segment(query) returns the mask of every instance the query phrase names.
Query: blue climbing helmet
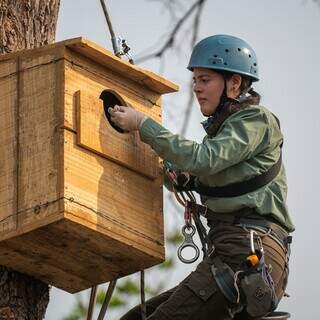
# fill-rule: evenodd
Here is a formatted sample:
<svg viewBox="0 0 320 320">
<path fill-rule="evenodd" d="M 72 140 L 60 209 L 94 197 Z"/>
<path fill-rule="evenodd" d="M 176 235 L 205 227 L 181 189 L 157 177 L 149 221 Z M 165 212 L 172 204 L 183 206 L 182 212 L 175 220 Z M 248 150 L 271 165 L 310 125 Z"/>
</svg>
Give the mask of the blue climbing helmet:
<svg viewBox="0 0 320 320">
<path fill-rule="evenodd" d="M 206 38 L 197 43 L 194 48 L 187 68 L 192 71 L 196 67 L 206 68 L 220 71 L 224 71 L 238 74 L 249 77 L 253 81 L 259 81 L 257 57 L 254 51 L 248 43 L 241 39 L 230 35 L 215 35 Z"/>
</svg>

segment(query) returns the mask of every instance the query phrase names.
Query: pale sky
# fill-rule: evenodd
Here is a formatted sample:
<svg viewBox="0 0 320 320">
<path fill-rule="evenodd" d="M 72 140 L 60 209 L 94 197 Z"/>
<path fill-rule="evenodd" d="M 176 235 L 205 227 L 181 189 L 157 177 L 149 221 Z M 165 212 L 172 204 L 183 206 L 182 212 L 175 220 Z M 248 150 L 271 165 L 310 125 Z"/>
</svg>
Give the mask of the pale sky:
<svg viewBox="0 0 320 320">
<path fill-rule="evenodd" d="M 320 154 L 318 149 L 320 134 L 320 112 L 318 108 L 318 78 L 320 74 L 320 36 L 320 8 L 311 0 L 230 0 L 220 1 L 208 0 L 202 16 L 199 39 L 215 34 L 231 34 L 247 40 L 256 51 L 260 68 L 260 81 L 254 88 L 263 95 L 262 104 L 270 109 L 280 118 L 285 139 L 283 156 L 287 172 L 289 189 L 288 202 L 289 209 L 297 229 L 293 234 L 294 240 L 290 265 L 290 278 L 287 290 L 291 297 L 284 299 L 278 308 L 292 313 L 292 319 L 319 320 L 320 310 L 317 306 L 319 293 L 317 287 L 320 283 L 316 272 L 320 267 L 320 259 L 317 245 L 320 241 L 317 226 L 320 221 L 317 204 L 320 188 L 319 170 Z M 108 0 L 108 4 L 116 33 L 126 39 L 131 47 L 133 54 L 140 54 L 156 44 L 160 36 L 166 34 L 171 25 L 165 10 L 161 9 L 158 1 L 138 0 L 132 1 Z M 83 36 L 111 50 L 111 42 L 100 6 L 100 1 L 70 0 L 61 0 L 56 41 Z M 169 95 L 165 98 L 163 107 L 164 125 L 175 133 L 179 130 L 185 106 L 190 74 L 186 69 L 190 52 L 189 40 L 178 48 L 178 55 L 171 52 L 166 55 L 166 62 L 163 70 L 163 76 L 179 84 L 181 88 L 180 93 Z M 53 288 L 45 320 L 58 320 L 68 313 L 74 301 L 75 296 Z M 190 139 L 200 141 L 204 134 L 199 123 L 203 119 L 195 103 L 192 113 L 192 122 L 186 135 Z M 167 286 L 172 286 L 194 269 L 196 265 L 186 266 L 179 264 L 178 269 L 174 271 Z M 144 67 L 158 73 L 160 69 L 158 61 L 150 61 Z M 167 216 L 166 220 L 169 224 L 171 218 Z M 164 209 L 170 209 L 167 203 Z M 193 1 L 185 1 L 187 5 Z"/>
</svg>

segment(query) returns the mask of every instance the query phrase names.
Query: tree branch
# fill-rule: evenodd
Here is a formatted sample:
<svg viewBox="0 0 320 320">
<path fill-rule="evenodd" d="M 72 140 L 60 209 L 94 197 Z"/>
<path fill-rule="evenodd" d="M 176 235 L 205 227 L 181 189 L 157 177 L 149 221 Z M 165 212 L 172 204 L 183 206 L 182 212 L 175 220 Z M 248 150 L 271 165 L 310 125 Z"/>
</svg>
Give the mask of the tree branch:
<svg viewBox="0 0 320 320">
<path fill-rule="evenodd" d="M 202 7 L 206 0 L 197 0 L 177 22 L 175 26 L 171 32 L 167 40 L 161 48 L 157 51 L 147 55 L 143 56 L 140 58 L 136 58 L 136 63 L 140 63 L 153 58 L 161 58 L 166 51 L 171 48 L 172 48 L 175 42 L 176 37 L 179 31 L 183 25 L 187 20 L 189 17 L 197 8 Z"/>
<path fill-rule="evenodd" d="M 192 86 L 192 79 L 191 77 L 189 88 L 190 88 L 188 101 L 183 123 L 181 130 L 181 135 L 185 135 L 186 132 L 189 124 L 189 122 L 191 115 L 191 111 L 193 104 L 194 100 L 194 96 Z M 197 40 L 199 31 L 200 19 L 202 11 L 204 5 L 206 0 L 204 1 L 203 2 L 199 4 L 194 22 L 193 29 L 193 34 L 191 42 L 191 48 L 193 48 Z"/>
</svg>

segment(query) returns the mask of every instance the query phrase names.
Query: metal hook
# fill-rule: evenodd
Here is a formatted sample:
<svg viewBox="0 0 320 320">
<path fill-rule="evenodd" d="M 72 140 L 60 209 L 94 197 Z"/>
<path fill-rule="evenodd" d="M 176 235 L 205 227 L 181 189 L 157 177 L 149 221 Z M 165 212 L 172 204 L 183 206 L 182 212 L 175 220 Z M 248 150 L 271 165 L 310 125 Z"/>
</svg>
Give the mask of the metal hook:
<svg viewBox="0 0 320 320">
<path fill-rule="evenodd" d="M 251 229 L 250 232 L 250 242 L 251 252 L 254 254 L 256 254 L 256 250 L 254 244 L 254 233 L 257 237 L 257 240 L 258 248 L 262 254 L 263 250 L 263 247 L 261 239 L 257 232 Z"/>
<path fill-rule="evenodd" d="M 180 247 L 179 246 L 177 254 L 179 259 L 184 263 L 192 263 L 196 261 L 199 257 L 200 255 L 200 251 L 196 244 L 193 241 L 193 236 L 195 235 L 196 229 L 193 225 L 184 225 L 182 228 L 182 232 L 184 237 L 184 241 Z M 195 255 L 192 259 L 187 259 L 182 256 L 182 251 L 188 247 L 192 247 L 195 251 Z M 190 230 L 191 228 L 191 233 L 186 232 L 186 230 Z"/>
</svg>

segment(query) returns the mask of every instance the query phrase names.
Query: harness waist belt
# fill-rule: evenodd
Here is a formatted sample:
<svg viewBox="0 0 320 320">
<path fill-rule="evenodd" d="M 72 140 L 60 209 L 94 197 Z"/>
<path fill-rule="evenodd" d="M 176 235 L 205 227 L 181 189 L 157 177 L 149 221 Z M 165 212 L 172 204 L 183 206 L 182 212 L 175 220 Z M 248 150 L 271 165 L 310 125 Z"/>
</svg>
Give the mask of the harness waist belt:
<svg viewBox="0 0 320 320">
<path fill-rule="evenodd" d="M 198 212 L 202 215 L 207 218 L 209 224 L 216 225 L 222 223 L 234 225 L 240 224 L 259 227 L 270 229 L 275 233 L 276 233 L 280 240 L 287 246 L 292 241 L 292 237 L 288 233 L 279 223 L 274 221 L 270 221 L 272 218 L 267 219 L 257 214 L 254 209 L 248 208 L 241 209 L 237 211 L 230 213 L 217 213 L 202 205 Z"/>
</svg>

